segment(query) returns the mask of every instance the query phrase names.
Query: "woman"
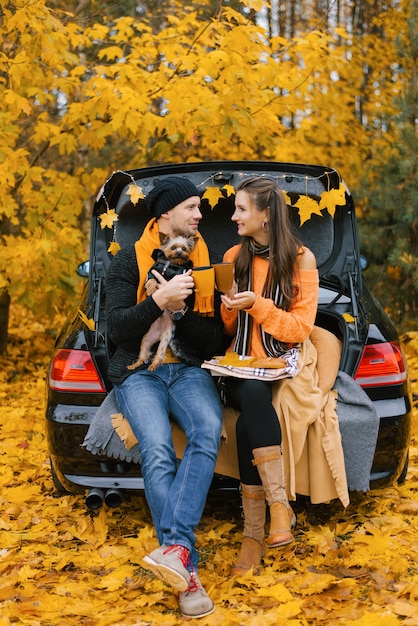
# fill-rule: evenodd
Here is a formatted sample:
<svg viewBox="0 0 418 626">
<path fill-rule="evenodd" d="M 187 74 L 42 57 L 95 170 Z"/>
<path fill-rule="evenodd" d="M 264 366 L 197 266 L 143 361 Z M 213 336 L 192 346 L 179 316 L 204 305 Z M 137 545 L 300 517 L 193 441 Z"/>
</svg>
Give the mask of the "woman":
<svg viewBox="0 0 418 626">
<path fill-rule="evenodd" d="M 229 350 L 242 355 L 258 357 L 279 357 L 309 337 L 315 320 L 318 298 L 318 274 L 314 255 L 296 239 L 291 230 L 286 203 L 282 192 L 275 182 L 265 177 L 251 177 L 241 182 L 236 191 L 235 210 L 232 219 L 237 225 L 242 242 L 225 253 L 224 262 L 235 262 L 235 289 L 222 296 L 221 312 L 226 333 L 235 336 Z M 251 568 L 257 573 L 263 553 L 266 499 L 270 509 L 270 530 L 267 542 L 268 547 L 280 547 L 293 542 L 292 530 L 297 522 L 287 498 L 281 449 L 282 436 L 280 424 L 272 402 L 272 384 L 263 381 L 227 378 L 226 396 L 228 404 L 241 412 L 237 422 L 237 442 L 244 520 L 244 537 L 239 555 L 230 575 L 242 575 Z"/>
</svg>

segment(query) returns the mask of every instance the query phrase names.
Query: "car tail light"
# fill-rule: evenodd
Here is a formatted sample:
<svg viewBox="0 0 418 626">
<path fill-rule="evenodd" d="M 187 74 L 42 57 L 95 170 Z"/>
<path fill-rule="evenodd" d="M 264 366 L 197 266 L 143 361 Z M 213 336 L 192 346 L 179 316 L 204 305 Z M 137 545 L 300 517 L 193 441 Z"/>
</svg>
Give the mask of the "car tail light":
<svg viewBox="0 0 418 626">
<path fill-rule="evenodd" d="M 50 369 L 49 384 L 50 388 L 54 390 L 70 392 L 107 392 L 98 373 L 90 353 L 86 351 L 79 350 L 59 349 L 55 355 Z"/>
<path fill-rule="evenodd" d="M 395 342 L 380 343 L 368 345 L 364 348 L 360 363 L 354 378 L 362 387 L 381 386 L 400 384 L 406 380 L 407 376 L 405 364 L 399 344 Z"/>
</svg>

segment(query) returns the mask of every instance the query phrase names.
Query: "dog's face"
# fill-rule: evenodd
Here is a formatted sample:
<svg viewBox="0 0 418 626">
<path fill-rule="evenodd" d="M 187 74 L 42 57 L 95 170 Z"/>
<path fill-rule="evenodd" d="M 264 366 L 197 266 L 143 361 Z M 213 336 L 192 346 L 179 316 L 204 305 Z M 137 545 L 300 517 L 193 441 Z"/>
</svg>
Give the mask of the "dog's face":
<svg viewBox="0 0 418 626">
<path fill-rule="evenodd" d="M 182 236 L 170 237 L 166 235 L 160 234 L 161 243 L 160 248 L 172 264 L 181 265 L 188 261 L 191 253 L 194 250 L 198 237 L 191 237 L 187 238 Z"/>
</svg>

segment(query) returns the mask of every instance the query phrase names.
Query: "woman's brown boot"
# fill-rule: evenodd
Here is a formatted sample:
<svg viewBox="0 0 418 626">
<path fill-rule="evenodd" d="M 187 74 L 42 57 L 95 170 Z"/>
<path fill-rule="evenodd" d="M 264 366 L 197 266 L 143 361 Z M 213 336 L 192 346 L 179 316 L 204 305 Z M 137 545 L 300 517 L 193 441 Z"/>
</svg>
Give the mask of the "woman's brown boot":
<svg viewBox="0 0 418 626">
<path fill-rule="evenodd" d="M 262 485 L 247 485 L 241 484 L 241 491 L 244 521 L 243 539 L 238 557 L 229 574 L 231 576 L 242 576 L 251 569 L 253 573 L 258 575 L 264 550 L 264 543 L 266 510 L 265 494 Z"/>
<path fill-rule="evenodd" d="M 254 464 L 257 468 L 262 481 L 263 487 L 266 495 L 266 499 L 270 509 L 270 529 L 267 544 L 270 547 L 277 547 L 284 546 L 293 542 L 294 538 L 291 531 L 296 525 L 296 517 L 288 501 L 285 485 L 283 460 L 280 446 L 269 446 L 260 448 L 253 449 Z"/>
</svg>

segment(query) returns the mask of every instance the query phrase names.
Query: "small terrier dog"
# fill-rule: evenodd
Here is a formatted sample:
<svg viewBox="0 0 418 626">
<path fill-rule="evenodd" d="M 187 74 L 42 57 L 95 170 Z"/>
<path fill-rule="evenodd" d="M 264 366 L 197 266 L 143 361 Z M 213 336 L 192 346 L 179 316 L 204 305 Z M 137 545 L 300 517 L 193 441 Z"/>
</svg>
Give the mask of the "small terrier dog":
<svg viewBox="0 0 418 626">
<path fill-rule="evenodd" d="M 148 272 L 145 289 L 148 296 L 152 295 L 160 285 L 151 270 L 156 270 L 167 280 L 192 268 L 193 264 L 190 260 L 190 255 L 194 249 L 197 241 L 197 237 L 187 237 L 179 236 L 173 237 L 160 233 L 160 248 L 154 250 L 152 256 L 155 262 Z M 138 359 L 127 368 L 132 370 L 149 361 L 152 354 L 152 349 L 158 342 L 158 347 L 148 367 L 149 371 L 155 371 L 159 365 L 163 362 L 168 345 L 176 356 L 181 356 L 173 340 L 175 325 L 169 311 L 165 309 L 160 317 L 152 324 L 142 340 Z"/>
</svg>

